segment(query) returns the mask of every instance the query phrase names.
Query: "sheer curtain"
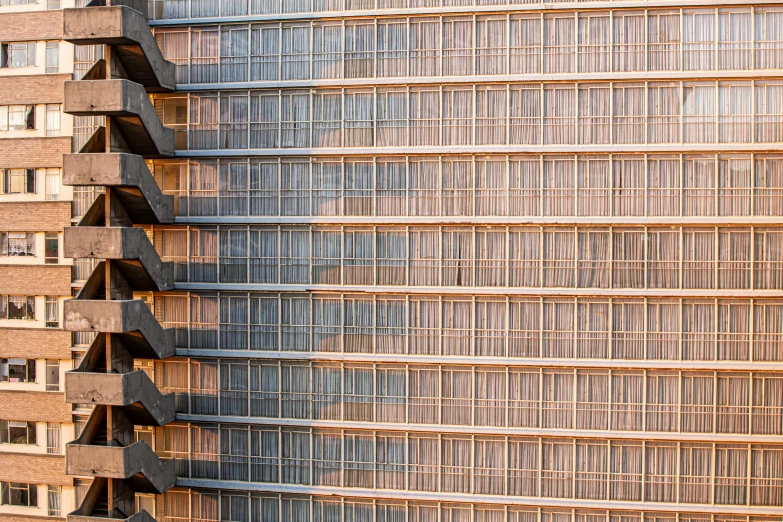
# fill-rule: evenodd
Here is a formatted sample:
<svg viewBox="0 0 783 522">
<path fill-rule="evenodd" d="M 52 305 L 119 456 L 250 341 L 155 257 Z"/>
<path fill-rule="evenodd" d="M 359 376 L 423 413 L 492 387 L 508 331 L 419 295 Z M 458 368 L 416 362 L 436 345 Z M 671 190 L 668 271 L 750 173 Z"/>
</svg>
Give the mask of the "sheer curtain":
<svg viewBox="0 0 783 522">
<path fill-rule="evenodd" d="M 190 83 L 190 77 L 189 73 L 190 63 L 189 41 L 190 35 L 188 31 L 177 31 L 155 30 L 155 37 L 164 57 L 167 60 L 173 62 L 177 67 L 177 83 L 182 84 L 186 84 Z"/>
<path fill-rule="evenodd" d="M 715 43 L 716 39 L 716 14 L 714 9 L 683 9 L 683 41 L 682 45 L 683 63 L 683 69 L 699 71 L 714 70 L 717 64 L 715 59 L 716 55 Z"/>
<path fill-rule="evenodd" d="M 218 81 L 218 69 L 220 46 L 220 36 L 217 28 L 202 28 L 200 29 L 192 29 L 190 34 L 191 46 L 191 56 L 190 79 L 191 83 L 214 83 Z"/>
<path fill-rule="evenodd" d="M 621 72 L 644 71 L 647 65 L 645 55 L 647 51 L 646 41 L 647 37 L 645 28 L 646 24 L 646 13 L 638 11 L 613 11 L 611 15 L 614 29 L 612 48 L 613 71 Z"/>
<path fill-rule="evenodd" d="M 607 12 L 597 12 L 588 14 L 580 14 L 578 18 L 578 47 L 577 51 L 578 59 L 578 72 L 606 72 L 610 71 L 611 41 L 611 14 Z"/>
<path fill-rule="evenodd" d="M 221 28 L 220 41 L 220 83 L 248 81 L 249 29 L 245 26 L 230 26 Z M 238 0 L 227 0 L 236 3 Z"/>
<path fill-rule="evenodd" d="M 250 32 L 250 46 L 249 50 L 250 60 L 250 81 L 269 80 L 279 80 L 280 56 L 280 25 L 252 25 Z"/>
</svg>

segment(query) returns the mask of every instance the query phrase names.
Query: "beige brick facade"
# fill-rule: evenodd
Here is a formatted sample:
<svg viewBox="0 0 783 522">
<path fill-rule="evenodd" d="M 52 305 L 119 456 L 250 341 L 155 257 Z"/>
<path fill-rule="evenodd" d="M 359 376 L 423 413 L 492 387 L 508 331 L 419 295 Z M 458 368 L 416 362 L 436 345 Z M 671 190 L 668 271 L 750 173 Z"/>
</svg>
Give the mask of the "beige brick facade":
<svg viewBox="0 0 783 522">
<path fill-rule="evenodd" d="M 71 405 L 66 403 L 64 393 L 54 392 L 41 392 L 1 390 L 0 395 L 0 418 L 22 421 L 59 422 L 72 422 Z"/>
<path fill-rule="evenodd" d="M 0 265 L 3 275 L 0 279 L 0 294 L 49 295 L 65 296 L 71 294 L 71 267 L 67 265 L 62 266 L 52 265 L 22 266 L 18 265 Z"/>
<path fill-rule="evenodd" d="M 0 204 L 0 222 L 4 231 L 40 231 L 47 232 L 62 231 L 65 226 L 69 226 L 71 221 L 71 202 L 26 202 L 24 203 L 6 203 Z"/>
<path fill-rule="evenodd" d="M 0 77 L 0 105 L 22 104 L 63 103 L 63 83 L 71 78 L 70 74 L 58 74 L 57 75 L 17 76 Z"/>
<path fill-rule="evenodd" d="M 61 9 L 39 10 L 43 4 L 39 0 L 30 12 L 0 13 L 0 42 L 37 42 L 35 67 L 3 72 L 0 76 L 0 105 L 31 104 L 64 104 L 64 82 L 71 79 L 73 51 L 69 44 L 63 42 L 63 13 Z M 13 386 L 19 389 L 0 389 L 0 419 L 44 423 L 72 424 L 72 405 L 65 402 L 65 393 L 40 391 L 45 389 L 46 375 L 41 366 L 41 359 L 54 359 L 69 364 L 71 359 L 71 333 L 60 329 L 43 328 L 44 311 L 38 306 L 36 328 L 0 328 L 0 358 L 15 357 L 39 360 L 35 384 Z M 33 446 L 20 446 L 11 451 L 0 447 L 0 480 L 34 484 L 73 487 L 73 478 L 65 474 L 65 455 L 47 455 L 47 431 L 39 423 L 37 444 Z M 26 195 L 3 196 L 0 205 L 0 231 L 60 232 L 71 223 L 71 201 L 25 201 Z M 17 264 L 4 264 L 0 258 L 0 294 L 71 296 L 71 265 Z M 23 133 L 42 137 L 0 138 L 0 169 L 62 168 L 62 154 L 71 152 L 72 140 L 71 136 L 44 137 L 38 124 L 39 132 Z M 6 513 L 0 514 L 0 522 L 62 522 L 72 507 L 72 492 L 63 489 L 61 508 L 63 513 L 59 517 L 35 516 Z M 60 74 L 44 74 L 43 42 L 59 41 Z M 38 508 L 28 511 L 41 515 L 47 515 L 46 487 L 39 490 Z M 61 113 L 62 134 L 70 134 L 71 119 Z M 61 435 L 67 443 L 72 433 L 71 426 L 65 426 Z M 25 512 L 24 508 L 11 507 L 11 511 Z M 37 125 L 44 116 L 37 111 Z M 40 193 L 29 198 L 44 199 Z M 10 507 L 4 505 L 0 511 L 8 512 Z M 47 61 L 51 52 L 46 48 Z"/>
<path fill-rule="evenodd" d="M 63 25 L 62 10 L 49 10 L 45 11 L 16 13 L 6 13 L 0 15 L 0 41 L 61 40 L 63 32 Z"/>
<path fill-rule="evenodd" d="M 71 137 L 57 137 L 55 138 L 34 138 L 12 139 L 0 139 L 0 150 L 4 153 L 0 154 L 0 168 L 21 168 L 62 167 L 62 155 L 71 152 Z"/>
<path fill-rule="evenodd" d="M 0 332 L 0 357 L 16 357 L 50 359 L 69 359 L 71 355 L 71 334 L 63 330 L 55 329 L 24 329 L 2 328 Z"/>
<path fill-rule="evenodd" d="M 63 455 L 40 455 L 18 454 L 3 454 L 3 464 L 0 468 L 0 481 L 10 481 L 54 485 L 70 486 L 73 482 L 71 477 L 65 475 L 65 459 Z"/>
</svg>

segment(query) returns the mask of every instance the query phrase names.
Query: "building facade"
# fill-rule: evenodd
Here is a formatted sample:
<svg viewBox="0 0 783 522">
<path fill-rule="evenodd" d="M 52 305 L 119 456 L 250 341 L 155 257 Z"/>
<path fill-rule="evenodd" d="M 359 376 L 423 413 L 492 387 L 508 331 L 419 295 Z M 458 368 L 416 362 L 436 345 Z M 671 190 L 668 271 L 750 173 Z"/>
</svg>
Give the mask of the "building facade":
<svg viewBox="0 0 783 522">
<path fill-rule="evenodd" d="M 64 460 L 76 492 L 73 518 L 154 519 L 169 522 L 780 522 L 783 518 L 783 5 L 771 1 L 739 2 L 647 0 L 541 3 L 518 0 L 150 0 L 106 0 L 107 5 L 63 10 L 60 38 L 73 44 L 74 81 L 64 83 L 63 112 L 73 117 L 73 153 L 64 155 L 62 191 L 72 188 L 74 227 L 66 229 L 61 257 L 75 258 L 71 286 L 81 289 L 63 305 L 62 324 L 76 357 L 64 390 L 74 434 Z"/>
<path fill-rule="evenodd" d="M 72 118 L 63 112 L 63 83 L 72 77 L 74 66 L 74 48 L 62 39 L 61 9 L 70 2 L 2 0 L 0 6 L 0 203 L 0 520 L 9 521 L 52 517 L 63 518 L 77 506 L 74 480 L 65 474 L 65 444 L 75 437 L 72 407 L 64 401 L 65 373 L 72 368 L 72 336 L 63 329 L 63 302 L 72 296 L 72 261 L 63 254 L 63 230 L 72 223 L 72 189 L 62 184 L 62 155 L 71 151 Z"/>
</svg>

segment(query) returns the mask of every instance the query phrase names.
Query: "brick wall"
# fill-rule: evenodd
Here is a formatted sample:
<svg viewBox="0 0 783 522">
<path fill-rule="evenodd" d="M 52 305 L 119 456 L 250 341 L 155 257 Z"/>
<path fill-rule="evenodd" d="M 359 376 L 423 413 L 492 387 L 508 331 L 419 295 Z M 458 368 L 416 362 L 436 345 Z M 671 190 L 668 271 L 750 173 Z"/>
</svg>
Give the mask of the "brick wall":
<svg viewBox="0 0 783 522">
<path fill-rule="evenodd" d="M 31 231 L 47 232 L 62 231 L 65 226 L 70 226 L 71 220 L 71 202 L 26 202 L 24 203 L 0 203 L 0 221 L 3 231 Z"/>
<path fill-rule="evenodd" d="M 58 137 L 56 138 L 34 138 L 0 139 L 0 168 L 21 168 L 62 167 L 62 155 L 71 152 L 71 137 Z"/>
<path fill-rule="evenodd" d="M 72 478 L 65 474 L 65 458 L 61 455 L 36 455 L 9 453 L 5 453 L 2 458 L 3 464 L 0 468 L 0 481 L 12 481 L 30 483 L 54 485 L 72 485 Z"/>
<path fill-rule="evenodd" d="M 63 33 L 63 22 L 62 11 L 58 10 L 18 13 L 10 13 L 0 14 L 0 41 L 61 40 Z"/>
<path fill-rule="evenodd" d="M 0 77 L 0 105 L 19 104 L 63 103 L 64 91 L 63 83 L 72 77 L 68 74 L 50 75 L 16 76 Z"/>
<path fill-rule="evenodd" d="M 48 295 L 71 296 L 71 267 L 67 265 L 62 266 L 56 265 L 41 265 L 33 266 L 11 265 L 0 265 L 3 277 L 0 277 L 0 294 Z"/>
<path fill-rule="evenodd" d="M 65 393 L 1 390 L 0 395 L 0 418 L 11 420 L 25 421 L 58 422 L 72 422 L 72 408 L 70 404 L 65 403 Z"/>
<path fill-rule="evenodd" d="M 38 358 L 43 359 L 71 359 L 71 333 L 63 330 L 53 329 L 22 329 L 0 328 L 0 357 Z"/>
</svg>

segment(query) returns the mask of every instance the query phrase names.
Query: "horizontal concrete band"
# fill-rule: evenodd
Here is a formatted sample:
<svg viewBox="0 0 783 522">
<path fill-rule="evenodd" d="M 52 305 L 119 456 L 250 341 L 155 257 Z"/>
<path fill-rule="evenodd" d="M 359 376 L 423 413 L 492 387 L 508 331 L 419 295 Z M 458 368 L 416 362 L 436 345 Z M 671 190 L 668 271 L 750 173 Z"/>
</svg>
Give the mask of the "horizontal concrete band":
<svg viewBox="0 0 783 522">
<path fill-rule="evenodd" d="M 585 296 L 608 297 L 667 297 L 671 298 L 684 297 L 704 298 L 708 297 L 729 298 L 781 298 L 781 290 L 719 290 L 673 289 L 649 289 L 569 288 L 472 287 L 408 286 L 331 285 L 311 284 L 294 285 L 242 283 L 175 283 L 174 290 L 211 291 L 297 292 L 312 292 L 316 291 L 333 292 L 399 294 L 418 294 L 481 295 L 494 296 L 503 295 L 526 296 Z"/>
<path fill-rule="evenodd" d="M 504 225 L 615 225 L 625 227 L 631 225 L 665 225 L 669 226 L 680 225 L 763 226 L 783 224 L 783 215 L 779 216 L 705 217 L 614 217 L 606 216 L 586 217 L 582 216 L 570 217 L 511 217 L 463 216 L 420 216 L 398 217 L 348 216 L 315 216 L 311 217 L 271 216 L 181 216 L 175 218 L 174 223 L 183 225 L 192 224 L 196 225 L 223 224 L 239 225 L 258 224 L 276 225 L 281 224 L 323 224 L 346 225 L 415 225 L 419 224 L 432 225 L 471 224 Z"/>
<path fill-rule="evenodd" d="M 635 145 L 619 144 L 579 145 L 486 145 L 387 147 L 280 148 L 274 149 L 229 149 L 179 150 L 175 152 L 175 156 L 185 158 L 255 156 L 300 156 L 357 155 L 402 156 L 410 154 L 456 154 L 555 153 L 561 154 L 570 153 L 658 153 L 719 152 L 728 154 L 732 152 L 780 152 L 782 144 L 768 143 L 739 144 L 735 143 L 720 144 L 716 143 L 695 144 L 691 143 L 673 144 L 639 144 Z"/>
<path fill-rule="evenodd" d="M 688 0 L 681 2 L 666 0 L 654 0 L 642 3 L 629 0 L 606 2 L 553 2 L 517 5 L 421 7 L 416 8 L 380 9 L 367 10 L 258 14 L 237 16 L 167 19 L 153 20 L 149 22 L 152 27 L 161 26 L 198 25 L 232 22 L 255 22 L 279 20 L 293 20 L 331 18 L 361 18 L 379 16 L 398 16 L 410 14 L 437 15 L 512 12 L 563 10 L 570 9 L 588 10 L 616 8 L 637 9 L 648 7 L 678 7 L 689 6 L 700 7 L 729 6 L 736 5 L 736 1 L 728 0 Z M 776 4 L 776 0 L 761 0 L 753 2 L 756 5 Z"/>
<path fill-rule="evenodd" d="M 772 372 L 783 371 L 783 362 L 755 362 L 722 360 L 718 361 L 694 361 L 603 359 L 575 359 L 491 357 L 472 356 L 428 355 L 402 354 L 374 354 L 331 352 L 310 352 L 206 349 L 194 349 L 178 348 L 175 354 L 180 357 L 207 358 L 241 358 L 253 360 L 279 360 L 362 363 L 376 364 L 393 363 L 422 364 L 437 364 L 504 367 L 548 368 L 645 369 L 698 370 Z"/>
<path fill-rule="evenodd" d="M 510 427 L 442 425 L 344 421 L 328 421 L 300 419 L 293 419 L 177 414 L 177 421 L 201 423 L 224 423 L 259 426 L 298 428 L 313 428 L 359 430 L 368 430 L 389 432 L 393 431 L 411 433 L 442 433 L 468 435 L 504 436 L 524 436 L 555 438 L 559 437 L 604 440 L 610 439 L 640 441 L 676 441 L 730 443 L 768 443 L 779 444 L 783 443 L 783 435 L 753 435 L 702 433 L 628 432 L 613 430 L 570 430 L 559 428 L 516 428 Z"/>
<path fill-rule="evenodd" d="M 778 69 L 758 69 L 756 70 L 730 71 L 715 70 L 699 71 L 645 71 L 625 72 L 609 71 L 601 73 L 572 73 L 483 75 L 402 77 L 384 78 L 380 77 L 297 80 L 263 80 L 238 82 L 182 83 L 177 85 L 177 91 L 208 91 L 223 90 L 324 87 L 415 85 L 428 85 L 444 83 L 465 84 L 501 82 L 539 82 L 554 83 L 559 82 L 620 80 L 637 81 L 641 78 L 648 80 L 698 80 L 721 79 L 733 80 L 752 79 L 776 79 L 782 77 Z"/>
</svg>

